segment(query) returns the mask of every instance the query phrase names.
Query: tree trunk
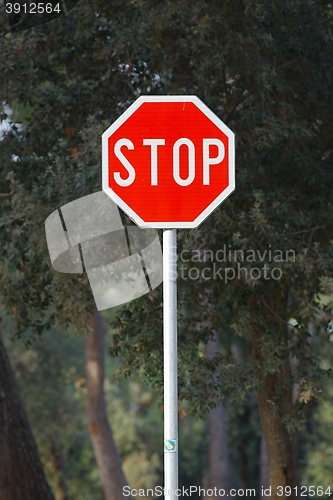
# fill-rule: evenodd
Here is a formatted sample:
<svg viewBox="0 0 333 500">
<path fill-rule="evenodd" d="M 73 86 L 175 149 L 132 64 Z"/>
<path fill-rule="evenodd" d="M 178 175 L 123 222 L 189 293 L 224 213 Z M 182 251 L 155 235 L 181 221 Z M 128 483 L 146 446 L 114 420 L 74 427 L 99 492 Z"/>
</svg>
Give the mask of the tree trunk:
<svg viewBox="0 0 333 500">
<path fill-rule="evenodd" d="M 271 489 L 271 500 L 284 500 L 297 498 L 294 487 L 298 486 L 297 475 L 296 442 L 296 438 L 295 434 L 289 433 L 282 421 L 282 417 L 290 413 L 292 405 L 292 389 L 284 388 L 289 374 L 289 360 L 285 361 L 283 369 L 272 374 L 264 374 L 262 369 L 263 361 L 259 346 L 259 334 L 253 335 L 253 344 L 254 358 L 257 362 L 259 367 L 260 384 L 260 388 L 258 392 L 258 403 L 262 427 L 267 450 L 269 473 L 269 482 Z M 290 496 L 285 495 L 284 487 L 289 486 L 292 488 Z M 283 490 L 277 488 L 282 486 Z M 276 398 L 279 393 L 279 400 Z"/>
<path fill-rule="evenodd" d="M 226 414 L 224 408 L 221 404 L 210 411 L 208 418 L 208 430 L 209 434 L 208 451 L 208 472 L 207 476 L 208 481 L 207 488 L 210 489 L 225 490 L 225 496 L 230 495 L 230 466 Z M 206 356 L 211 359 L 219 350 L 219 343 L 217 335 L 213 330 L 213 338 L 206 344 Z M 220 498 L 219 494 L 217 496 L 208 498 Z"/>
<path fill-rule="evenodd" d="M 228 445 L 227 425 L 224 406 L 220 405 L 216 408 L 211 410 L 208 417 L 209 434 L 208 455 L 208 483 L 207 488 L 213 489 L 216 487 L 218 492 L 221 489 L 225 490 L 225 496 L 229 496 L 230 490 L 230 467 Z M 217 497 L 209 497 L 212 498 L 220 498 L 219 494 Z"/>
<path fill-rule="evenodd" d="M 10 364 L 0 334 L 0 496 L 1 500 L 55 500 L 46 480 L 36 444 L 25 412 L 21 402 Z"/>
<path fill-rule="evenodd" d="M 106 409 L 104 395 L 104 335 L 102 321 L 99 313 L 96 311 L 92 320 L 92 326 L 87 335 L 86 354 L 86 366 L 88 397 L 88 403 L 87 408 L 90 434 L 97 463 L 101 473 L 103 486 L 105 493 L 106 500 L 118 500 L 131 497 L 123 496 L 123 488 L 126 484 L 125 478 L 122 470 L 121 461 L 116 448 L 113 438 L 113 434 L 107 419 Z"/>
<path fill-rule="evenodd" d="M 68 491 L 65 472 L 65 466 L 61 447 L 56 444 L 52 438 L 51 441 L 51 452 L 53 461 L 53 465 L 55 473 L 55 500 L 68 500 Z"/>
<path fill-rule="evenodd" d="M 269 474 L 268 461 L 266 445 L 265 441 L 264 436 L 261 437 L 260 454 L 260 480 L 261 496 L 261 500 L 263 500 L 269 498 L 269 496 L 265 494 L 266 493 L 269 486 Z"/>
</svg>

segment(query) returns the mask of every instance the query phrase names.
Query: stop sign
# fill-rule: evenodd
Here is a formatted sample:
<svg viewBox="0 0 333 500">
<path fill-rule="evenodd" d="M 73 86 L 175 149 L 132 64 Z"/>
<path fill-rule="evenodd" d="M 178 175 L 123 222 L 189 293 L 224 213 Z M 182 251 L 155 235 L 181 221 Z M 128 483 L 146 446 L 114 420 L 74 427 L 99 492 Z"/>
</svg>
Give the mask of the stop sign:
<svg viewBox="0 0 333 500">
<path fill-rule="evenodd" d="M 195 228 L 235 189 L 234 160 L 234 134 L 197 96 L 140 96 L 102 135 L 102 158 L 103 190 L 140 228 Z"/>
</svg>

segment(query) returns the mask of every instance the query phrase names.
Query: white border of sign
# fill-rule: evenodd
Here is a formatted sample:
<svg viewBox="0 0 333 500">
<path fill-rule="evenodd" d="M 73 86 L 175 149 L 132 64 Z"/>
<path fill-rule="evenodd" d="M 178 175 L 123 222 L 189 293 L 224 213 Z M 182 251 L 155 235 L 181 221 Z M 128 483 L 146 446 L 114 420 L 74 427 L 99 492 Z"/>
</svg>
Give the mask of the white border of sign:
<svg viewBox="0 0 333 500">
<path fill-rule="evenodd" d="M 113 200 L 140 228 L 196 228 L 235 190 L 235 146 L 234 133 L 207 106 L 196 96 L 187 95 L 179 96 L 159 95 L 161 96 L 141 96 L 111 125 L 102 135 L 102 188 L 105 194 Z M 109 187 L 108 178 L 108 139 L 144 102 L 192 102 L 228 137 L 229 143 L 228 155 L 229 161 L 229 185 L 194 221 L 182 222 L 145 222 Z"/>
</svg>

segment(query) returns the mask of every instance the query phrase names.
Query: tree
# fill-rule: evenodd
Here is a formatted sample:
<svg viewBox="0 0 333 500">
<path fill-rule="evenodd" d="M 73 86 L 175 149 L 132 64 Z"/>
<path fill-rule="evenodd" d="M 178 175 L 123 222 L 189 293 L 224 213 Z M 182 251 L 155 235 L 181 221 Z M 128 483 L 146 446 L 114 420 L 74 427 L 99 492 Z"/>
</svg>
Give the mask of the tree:
<svg viewBox="0 0 333 500">
<path fill-rule="evenodd" d="M 231 474 L 229 454 L 228 431 L 226 413 L 224 406 L 220 403 L 216 407 L 211 409 L 208 415 L 208 488 L 219 491 L 224 490 L 226 495 L 230 496 L 231 480 Z M 215 331 L 211 340 L 206 345 L 206 357 L 213 358 L 219 351 L 219 342 Z"/>
<path fill-rule="evenodd" d="M 86 361 L 87 386 L 88 394 L 88 410 L 89 428 L 92 441 L 97 462 L 101 471 L 106 500 L 117 500 L 124 497 L 123 489 L 126 485 L 126 481 L 122 470 L 120 458 L 114 442 L 113 434 L 110 426 L 107 417 L 104 393 L 104 356 L 105 352 L 103 326 L 99 313 L 96 311 L 93 317 L 92 324 L 87 336 Z"/>
<path fill-rule="evenodd" d="M 33 498 L 37 500 L 53 500 L 54 498 L 45 477 L 35 441 L 25 412 L 21 402 L 11 368 L 1 337 L 0 338 L 0 366 L 1 376 L 0 389 L 1 399 L 0 422 L 0 495 L 3 500 L 11 500 L 16 497 L 25 500 Z"/>
</svg>

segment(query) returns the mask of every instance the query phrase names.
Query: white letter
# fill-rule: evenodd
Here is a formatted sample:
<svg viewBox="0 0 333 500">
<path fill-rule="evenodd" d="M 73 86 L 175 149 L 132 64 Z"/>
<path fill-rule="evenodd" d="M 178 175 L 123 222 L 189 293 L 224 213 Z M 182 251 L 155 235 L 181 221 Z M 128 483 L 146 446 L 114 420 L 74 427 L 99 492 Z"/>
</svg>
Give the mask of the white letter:
<svg viewBox="0 0 333 500">
<path fill-rule="evenodd" d="M 130 496 L 131 492 L 130 494 L 130 487 L 128 486 L 124 486 L 123 489 L 123 495 L 126 496 Z"/>
<path fill-rule="evenodd" d="M 158 185 L 158 178 L 157 173 L 158 161 L 157 146 L 160 145 L 165 145 L 165 139 L 144 139 L 143 141 L 143 145 L 151 146 L 151 185 Z"/>
<path fill-rule="evenodd" d="M 213 139 L 203 139 L 203 185 L 210 185 L 210 165 L 219 164 L 224 158 L 225 154 L 225 150 L 223 142 L 221 140 L 212 138 Z M 210 145 L 214 145 L 218 147 L 218 153 L 217 157 L 213 158 L 209 156 Z"/>
<path fill-rule="evenodd" d="M 121 147 L 125 146 L 129 149 L 133 150 L 134 146 L 132 142 L 128 139 L 124 138 L 125 139 L 119 139 L 116 143 L 114 147 L 114 152 L 117 157 L 128 172 L 128 178 L 124 180 L 121 177 L 119 172 L 114 172 L 114 178 L 119 186 L 126 187 L 130 185 L 134 182 L 136 174 L 134 168 L 123 154 L 121 151 Z"/>
<path fill-rule="evenodd" d="M 186 186 L 190 185 L 193 181 L 195 176 L 195 150 L 194 145 L 190 139 L 184 138 L 179 138 L 175 143 L 173 149 L 173 173 L 174 179 L 178 184 L 182 186 Z M 181 145 L 186 145 L 188 148 L 188 169 L 189 171 L 187 179 L 181 179 L 180 174 L 180 170 L 179 151 Z"/>
<path fill-rule="evenodd" d="M 156 486 L 155 489 L 155 496 L 162 496 L 163 494 L 163 488 L 160 486 Z"/>
</svg>

